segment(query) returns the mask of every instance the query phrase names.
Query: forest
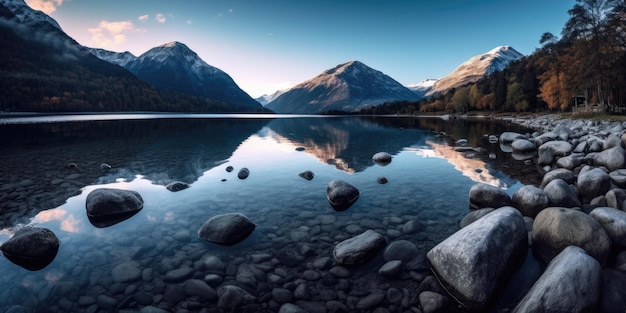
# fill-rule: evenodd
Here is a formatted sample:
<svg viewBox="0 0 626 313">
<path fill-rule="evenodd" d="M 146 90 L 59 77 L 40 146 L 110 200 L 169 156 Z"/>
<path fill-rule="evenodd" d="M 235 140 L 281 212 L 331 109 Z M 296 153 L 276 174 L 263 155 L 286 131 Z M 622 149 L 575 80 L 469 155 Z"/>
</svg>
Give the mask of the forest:
<svg viewBox="0 0 626 313">
<path fill-rule="evenodd" d="M 506 70 L 494 73 L 472 84 L 466 85 L 418 102 L 395 102 L 361 110 L 360 114 L 414 114 L 432 112 L 465 113 L 473 111 L 506 112 L 536 112 L 597 111 L 626 114 L 626 0 L 578 0 L 569 12 L 569 18 L 559 36 L 546 32 L 538 39 L 541 47 L 528 56 L 510 65 Z"/>
</svg>

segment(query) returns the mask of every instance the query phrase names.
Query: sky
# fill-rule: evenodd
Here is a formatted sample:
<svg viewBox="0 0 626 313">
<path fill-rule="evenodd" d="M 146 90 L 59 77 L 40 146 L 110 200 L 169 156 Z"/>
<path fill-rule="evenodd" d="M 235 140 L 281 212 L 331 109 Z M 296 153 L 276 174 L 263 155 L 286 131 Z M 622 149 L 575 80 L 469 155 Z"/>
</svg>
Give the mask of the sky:
<svg viewBox="0 0 626 313">
<path fill-rule="evenodd" d="M 183 42 L 207 63 L 228 73 L 242 89 L 254 98 L 298 84 L 342 63 L 357 60 L 388 75 L 404 85 L 415 84 L 425 79 L 440 78 L 450 73 L 459 65 L 473 56 L 487 52 L 498 46 L 508 45 L 526 55 L 531 54 L 539 46 L 539 39 L 545 31 L 559 36 L 575 0 L 326 0 L 67 0 L 25 0 L 31 7 L 45 12 L 57 21 L 66 33 L 83 45 L 120 52 L 128 51 L 138 56 L 156 46 L 175 41 Z"/>
</svg>

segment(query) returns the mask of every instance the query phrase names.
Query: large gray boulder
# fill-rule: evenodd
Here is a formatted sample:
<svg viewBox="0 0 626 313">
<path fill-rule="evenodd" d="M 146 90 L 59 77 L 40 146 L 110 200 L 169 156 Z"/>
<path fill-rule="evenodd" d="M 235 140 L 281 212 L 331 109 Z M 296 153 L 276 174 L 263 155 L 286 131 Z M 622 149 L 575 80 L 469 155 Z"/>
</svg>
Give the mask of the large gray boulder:
<svg viewBox="0 0 626 313">
<path fill-rule="evenodd" d="M 373 162 L 379 165 L 384 166 L 388 165 L 392 161 L 392 157 L 389 153 L 385 152 L 379 152 L 375 154 L 374 154 L 372 158 Z"/>
<path fill-rule="evenodd" d="M 575 246 L 568 246 L 557 256 L 552 260 L 542 275 L 515 308 L 513 312 L 517 313 L 532 312 L 595 312 L 600 290 L 601 265 L 582 249 Z"/>
<path fill-rule="evenodd" d="M 535 152 L 536 150 L 534 143 L 530 142 L 529 140 L 523 139 L 517 139 L 511 143 L 512 152 L 515 153 L 523 154 L 528 153 Z"/>
<path fill-rule="evenodd" d="M 570 208 L 583 206 L 582 205 L 576 193 L 573 188 L 562 179 L 554 179 L 549 183 L 545 186 L 544 191 L 548 198 L 550 206 L 561 207 L 566 207 Z"/>
<path fill-rule="evenodd" d="M 569 142 L 565 141 L 549 141 L 539 146 L 538 151 L 538 161 L 537 161 L 539 165 L 551 165 L 554 161 L 555 157 L 560 157 L 568 155 L 573 149 L 573 146 Z"/>
<path fill-rule="evenodd" d="M 107 188 L 98 188 L 89 193 L 86 199 L 86 205 L 87 215 L 92 218 L 104 218 L 117 215 L 133 214 L 142 209 L 144 201 L 138 192 L 130 190 Z"/>
<path fill-rule="evenodd" d="M 380 252 L 387 244 L 385 237 L 378 233 L 372 230 L 367 230 L 359 235 L 345 240 L 336 245 L 333 251 L 333 256 L 338 263 L 346 265 L 355 265 L 364 263 L 370 260 Z"/>
<path fill-rule="evenodd" d="M 605 264 L 611 248 L 611 240 L 599 222 L 589 215 L 577 210 L 557 207 L 551 207 L 543 210 L 537 215 L 534 221 L 532 235 L 533 249 L 540 258 L 547 263 L 567 247 L 571 245 L 580 247 L 602 264 Z"/>
<path fill-rule="evenodd" d="M 4 256 L 14 263 L 32 271 L 43 269 L 54 260 L 59 248 L 60 241 L 52 231 L 46 228 L 34 227 L 25 227 L 15 232 L 15 234 L 0 247 Z"/>
<path fill-rule="evenodd" d="M 471 310 L 482 311 L 493 302 L 499 291 L 503 289 L 510 276 L 523 261 L 528 248 L 527 231 L 523 216 L 519 211 L 511 207 L 503 207 L 497 209 L 458 231 L 430 250 L 427 255 L 433 271 L 446 290 L 465 306 Z"/>
<path fill-rule="evenodd" d="M 577 179 L 577 184 L 576 182 L 579 198 L 584 203 L 589 203 L 592 199 L 605 194 L 610 190 L 611 185 L 610 176 L 605 172 L 598 168 L 596 168 L 580 173 Z"/>
<path fill-rule="evenodd" d="M 611 182 L 620 188 L 626 188 L 626 169 L 618 169 L 609 173 L 610 179 L 611 177 Z"/>
<path fill-rule="evenodd" d="M 516 139 L 520 138 L 524 138 L 525 136 L 519 133 L 513 132 L 504 132 L 500 135 L 499 139 L 501 144 L 510 144 Z"/>
<path fill-rule="evenodd" d="M 332 207 L 336 210 L 341 211 L 348 209 L 352 204 L 358 200 L 360 193 L 358 189 L 350 184 L 342 180 L 333 180 L 328 184 L 327 189 L 327 198 Z"/>
<path fill-rule="evenodd" d="M 543 188 L 549 183 L 553 180 L 557 179 L 561 179 L 565 181 L 565 182 L 569 184 L 573 184 L 575 182 L 576 178 L 573 172 L 570 170 L 563 168 L 559 168 L 561 169 L 555 169 L 551 171 L 546 173 L 543 177 L 542 182 L 539 188 Z"/>
<path fill-rule="evenodd" d="M 626 248 L 626 212 L 610 207 L 599 207 L 592 210 L 589 215 L 598 221 L 605 231 L 611 240 L 613 246 L 621 249 Z"/>
<path fill-rule="evenodd" d="M 617 146 L 598 153 L 593 156 L 593 160 L 595 165 L 599 166 L 603 166 L 609 169 L 609 171 L 614 171 L 626 167 L 626 161 L 625 150 L 621 146 Z"/>
<path fill-rule="evenodd" d="M 608 191 L 605 195 L 605 199 L 608 206 L 619 210 L 623 209 L 623 205 L 626 200 L 626 190 L 615 188 L 617 189 L 612 189 Z"/>
<path fill-rule="evenodd" d="M 198 237 L 207 241 L 227 246 L 236 244 L 249 236 L 254 230 L 256 225 L 248 219 L 245 215 L 238 213 L 227 213 L 212 217 L 205 222 L 198 231 Z"/>
<path fill-rule="evenodd" d="M 524 216 L 528 216 L 534 218 L 541 210 L 549 206 L 549 201 L 548 197 L 545 192 L 541 189 L 531 185 L 526 185 L 517 190 L 513 195 L 512 198 L 513 207 L 517 208 Z"/>
<path fill-rule="evenodd" d="M 483 208 L 481 209 L 476 210 L 472 210 L 467 214 L 465 215 L 459 224 L 460 228 L 463 228 L 495 210 L 492 208 Z"/>
<path fill-rule="evenodd" d="M 508 194 L 499 188 L 489 185 L 482 183 L 477 183 L 471 187 L 469 193 L 469 197 L 470 207 L 473 209 L 478 209 L 488 207 L 494 208 L 498 208 L 511 205 L 511 200 Z"/>
</svg>

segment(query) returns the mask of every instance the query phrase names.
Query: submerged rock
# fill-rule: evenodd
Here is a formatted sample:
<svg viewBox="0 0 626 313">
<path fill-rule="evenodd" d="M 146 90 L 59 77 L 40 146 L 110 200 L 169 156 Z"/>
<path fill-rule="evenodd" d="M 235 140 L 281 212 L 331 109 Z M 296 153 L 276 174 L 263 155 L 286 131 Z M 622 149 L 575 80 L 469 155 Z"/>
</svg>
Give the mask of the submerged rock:
<svg viewBox="0 0 626 313">
<path fill-rule="evenodd" d="M 380 234 L 372 230 L 367 230 L 359 235 L 345 240 L 336 245 L 333 251 L 333 256 L 338 263 L 346 265 L 355 265 L 364 263 L 370 260 L 386 246 L 386 239 Z"/>
<path fill-rule="evenodd" d="M 228 213 L 226 214 L 216 215 L 205 222 L 198 231 L 198 237 L 207 241 L 227 246 L 235 244 L 245 239 L 252 233 L 256 226 L 255 224 L 248 219 L 245 215 L 238 213 Z"/>
<path fill-rule="evenodd" d="M 183 182 L 177 181 L 175 181 L 170 183 L 165 187 L 170 191 L 175 192 L 183 190 L 189 188 L 189 184 Z"/>
<path fill-rule="evenodd" d="M 568 246 L 552 260 L 544 272 L 522 300 L 518 304 L 512 312 L 595 312 L 600 290 L 601 265 L 582 249 L 575 246 Z"/>
<path fill-rule="evenodd" d="M 311 171 L 307 170 L 307 171 L 302 172 L 297 175 L 305 179 L 310 181 L 311 180 L 314 178 L 314 173 Z"/>
<path fill-rule="evenodd" d="M 497 209 L 458 231 L 436 246 L 427 253 L 433 271 L 447 291 L 465 306 L 471 310 L 483 310 L 491 304 L 519 265 L 523 262 L 528 248 L 527 231 L 523 215 L 513 207 L 503 207 Z"/>
<path fill-rule="evenodd" d="M 249 176 L 250 172 L 249 169 L 245 168 L 241 168 L 243 169 L 240 169 L 237 175 L 239 179 L 245 179 Z"/>
<path fill-rule="evenodd" d="M 377 152 L 372 158 L 373 162 L 379 165 L 383 166 L 387 165 L 392 162 L 392 157 L 389 153 L 385 152 Z"/>
<path fill-rule="evenodd" d="M 348 208 L 359 198 L 360 194 L 359 190 L 355 187 L 344 181 L 340 180 L 333 180 L 328 184 L 327 189 L 327 198 L 332 207 L 336 210 L 341 211 L 345 210 Z"/>
<path fill-rule="evenodd" d="M 131 217 L 143 208 L 144 201 L 139 193 L 135 191 L 109 188 L 99 188 L 89 193 L 86 199 L 86 209 L 88 218 L 93 225 L 97 227 L 107 227 L 118 223 Z"/>
<path fill-rule="evenodd" d="M 34 227 L 26 227 L 19 230 L 8 240 L 2 244 L 1 249 L 4 256 L 14 263 L 21 266 L 26 269 L 33 271 L 39 270 L 44 268 L 53 261 L 59 249 L 60 241 L 52 231 L 46 228 Z"/>
</svg>

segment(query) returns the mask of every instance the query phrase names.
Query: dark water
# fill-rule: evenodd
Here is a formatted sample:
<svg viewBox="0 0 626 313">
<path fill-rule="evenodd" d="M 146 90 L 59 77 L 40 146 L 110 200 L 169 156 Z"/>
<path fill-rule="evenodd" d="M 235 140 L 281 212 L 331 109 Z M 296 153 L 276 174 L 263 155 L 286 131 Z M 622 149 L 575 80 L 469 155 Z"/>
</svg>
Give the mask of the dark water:
<svg viewBox="0 0 626 313">
<path fill-rule="evenodd" d="M 459 222 L 468 211 L 468 190 L 478 181 L 501 187 L 511 194 L 524 184 L 537 184 L 540 177 L 532 161 L 518 161 L 484 136 L 514 130 L 526 132 L 515 125 L 492 121 L 353 117 L 308 117 L 192 116 L 150 116 L 137 119 L 80 120 L 76 121 L 0 125 L 0 209 L 2 213 L 0 241 L 5 242 L 19 227 L 34 225 L 51 229 L 61 241 L 59 252 L 51 264 L 39 271 L 29 271 L 0 257 L 0 312 L 18 304 L 28 311 L 75 312 L 137 311 L 150 305 L 174 312 L 218 312 L 216 295 L 200 296 L 188 290 L 189 280 L 203 281 L 215 291 L 226 285 L 238 285 L 257 298 L 240 309 L 251 312 L 277 312 L 283 298 L 276 299 L 276 289 L 294 291 L 299 284 L 307 284 L 307 298 L 292 297 L 289 301 L 311 311 L 325 312 L 334 300 L 355 311 L 359 300 L 376 293 L 388 294 L 390 289 L 401 291 L 403 302 L 394 303 L 387 298 L 375 305 L 399 313 L 417 307 L 415 291 L 428 271 L 424 253 L 458 229 Z M 334 244 L 369 229 L 384 234 L 389 243 L 406 239 L 418 248 L 417 266 L 403 271 L 396 279 L 380 277 L 376 272 L 385 262 L 381 255 L 361 267 L 349 268 L 347 277 L 330 274 Z M 145 201 L 144 208 L 132 218 L 103 229 L 92 225 L 85 215 L 85 198 L 90 191 L 103 187 L 137 190 Z M 199 227 L 213 215 L 231 212 L 243 213 L 258 225 L 250 237 L 235 246 L 223 247 L 196 238 Z M 343 179 L 360 189 L 360 199 L 345 212 L 333 211 L 326 198 L 326 185 L 333 179 Z M 113 277 L 116 267 L 129 264 L 141 273 L 140 277 L 121 282 Z M 380 150 L 394 155 L 388 166 L 375 165 L 370 158 Z M 189 183 L 191 188 L 173 193 L 163 186 L 174 180 Z M 454 149 L 455 141 L 464 138 L 474 150 Z M 237 179 L 237 171 L 245 166 L 251 173 L 246 180 Z M 310 182 L 297 175 L 308 169 L 316 174 Z M 206 264 L 217 257 L 225 266 L 218 270 Z M 381 175 L 389 179 L 387 185 L 376 182 Z M 101 169 L 102 162 L 113 168 Z M 233 173 L 225 170 L 229 166 L 235 167 Z M 184 276 L 171 278 L 182 271 Z"/>
</svg>

